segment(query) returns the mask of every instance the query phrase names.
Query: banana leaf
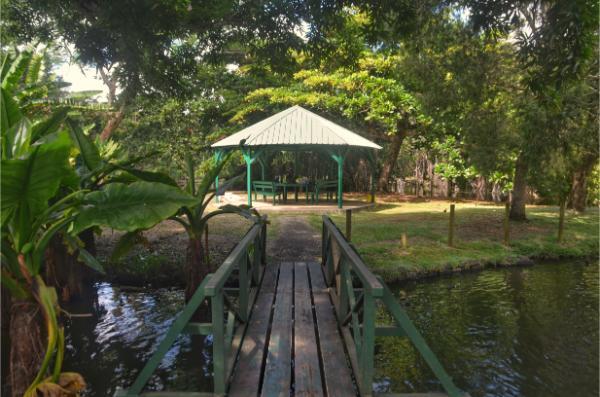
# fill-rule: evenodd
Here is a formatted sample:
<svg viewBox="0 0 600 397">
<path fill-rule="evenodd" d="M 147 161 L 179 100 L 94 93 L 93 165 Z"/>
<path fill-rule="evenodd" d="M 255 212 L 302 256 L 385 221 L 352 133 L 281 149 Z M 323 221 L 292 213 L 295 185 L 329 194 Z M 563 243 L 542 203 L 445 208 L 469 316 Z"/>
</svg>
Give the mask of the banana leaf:
<svg viewBox="0 0 600 397">
<path fill-rule="evenodd" d="M 78 233 L 92 226 L 106 226 L 118 230 L 131 232 L 140 229 L 147 229 L 175 214 L 182 206 L 192 206 L 198 203 L 198 199 L 182 191 L 176 187 L 160 183 L 140 181 L 129 185 L 118 183 L 107 184 L 102 190 L 93 192 L 86 195 L 83 201 L 85 205 L 81 209 L 74 222 L 73 232 Z"/>
</svg>

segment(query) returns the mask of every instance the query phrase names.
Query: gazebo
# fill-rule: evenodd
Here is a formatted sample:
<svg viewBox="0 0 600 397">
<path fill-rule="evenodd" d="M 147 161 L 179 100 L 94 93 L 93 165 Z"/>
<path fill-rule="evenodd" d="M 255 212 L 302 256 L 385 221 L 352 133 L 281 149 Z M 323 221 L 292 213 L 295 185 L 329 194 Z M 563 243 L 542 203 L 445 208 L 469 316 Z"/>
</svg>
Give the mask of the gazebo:
<svg viewBox="0 0 600 397">
<path fill-rule="evenodd" d="M 264 154 L 268 151 L 325 151 L 337 164 L 337 200 L 338 208 L 342 208 L 343 202 L 342 194 L 343 168 L 344 159 L 349 150 L 355 149 L 364 151 L 372 163 L 374 158 L 374 152 L 382 147 L 337 124 L 299 106 L 293 106 L 244 129 L 211 145 L 216 150 L 215 157 L 220 158 L 226 150 L 241 149 L 247 166 L 247 191 L 248 205 L 252 207 L 252 164 L 257 160 L 261 167 L 261 176 L 264 181 L 265 173 Z M 218 176 L 216 183 L 218 185 Z"/>
</svg>

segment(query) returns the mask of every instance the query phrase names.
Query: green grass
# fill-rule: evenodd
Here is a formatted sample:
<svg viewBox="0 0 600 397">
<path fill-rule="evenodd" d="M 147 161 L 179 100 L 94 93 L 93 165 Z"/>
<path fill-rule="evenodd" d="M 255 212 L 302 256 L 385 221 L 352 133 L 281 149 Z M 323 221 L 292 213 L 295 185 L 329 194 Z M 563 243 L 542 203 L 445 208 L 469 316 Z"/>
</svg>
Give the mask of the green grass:
<svg viewBox="0 0 600 397">
<path fill-rule="evenodd" d="M 547 258 L 596 256 L 599 248 L 598 209 L 590 209 L 583 215 L 567 212 L 564 240 L 562 244 L 557 244 L 558 212 L 556 207 L 532 206 L 527 208 L 528 220 L 524 222 L 511 222 L 511 241 L 509 247 L 502 244 L 503 232 L 502 221 L 505 207 L 478 203 L 456 203 L 456 226 L 454 247 L 447 246 L 449 215 L 449 203 L 442 200 L 422 203 L 405 203 L 378 205 L 375 209 L 353 213 L 352 240 L 367 264 L 377 273 L 389 281 L 400 279 L 416 273 L 436 272 L 461 267 L 479 266 L 483 264 L 503 264 L 512 263 L 523 257 Z M 345 214 L 333 214 L 332 218 L 341 230 L 345 231 Z M 309 221 L 313 227 L 321 229 L 321 216 L 311 215 Z M 406 232 L 408 244 L 404 249 L 401 244 L 401 234 Z"/>
</svg>

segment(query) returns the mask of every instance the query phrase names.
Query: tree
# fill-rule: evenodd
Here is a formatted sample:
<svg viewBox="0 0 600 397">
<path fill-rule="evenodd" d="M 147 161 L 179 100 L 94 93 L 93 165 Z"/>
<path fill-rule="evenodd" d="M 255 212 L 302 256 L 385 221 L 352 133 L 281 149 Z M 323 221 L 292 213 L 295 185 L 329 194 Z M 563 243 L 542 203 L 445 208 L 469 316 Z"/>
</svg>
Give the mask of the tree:
<svg viewBox="0 0 600 397">
<path fill-rule="evenodd" d="M 64 349 L 64 332 L 59 320 L 60 310 L 56 290 L 47 284 L 42 276 L 46 267 L 45 254 L 49 243 L 57 233 L 63 232 L 66 240 L 72 243 L 80 232 L 94 226 L 109 226 L 119 230 L 126 230 L 148 228 L 174 214 L 181 205 L 189 205 L 197 200 L 171 186 L 149 182 L 139 182 L 128 185 L 115 183 L 94 192 L 78 188 L 78 178 L 69 162 L 73 144 L 68 132 L 63 128 L 67 115 L 67 109 L 62 109 L 36 121 L 29 119 L 18 105 L 20 81 L 23 75 L 22 61 L 2 70 L 2 84 L 0 100 L 2 157 L 1 172 L 2 212 L 2 285 L 11 292 L 11 307 L 10 330 L 11 354 L 10 374 L 12 394 L 16 396 L 63 392 L 70 388 L 76 393 L 85 384 L 79 375 L 61 372 Z M 102 271 L 102 267 L 85 248 L 79 246 L 79 260 L 96 270 Z M 88 157 L 90 145 L 79 141 L 79 149 Z M 41 340 L 44 333 L 46 337 L 45 349 Z M 75 136 L 74 140 L 81 140 L 82 136 Z"/>
<path fill-rule="evenodd" d="M 531 94 L 527 95 L 541 107 L 551 102 L 547 95 L 549 91 L 555 90 L 581 78 L 594 54 L 594 50 L 597 46 L 598 3 L 594 1 L 580 0 L 567 2 L 542 0 L 505 2 L 483 2 L 464 0 L 457 2 L 469 8 L 471 21 L 475 30 L 483 30 L 493 35 L 497 32 L 512 35 L 523 71 L 526 76 L 526 85 Z M 510 215 L 512 219 L 521 220 L 526 218 L 525 209 L 527 178 L 536 151 L 540 148 L 539 144 L 534 148 L 525 146 L 520 150 L 516 163 Z M 553 128 L 542 132 L 542 134 L 554 134 Z M 536 137 L 529 135 L 527 138 L 536 140 Z"/>
<path fill-rule="evenodd" d="M 233 122 L 248 122 L 290 105 L 302 105 L 321 113 L 350 128 L 357 127 L 366 132 L 367 137 L 376 141 L 387 143 L 385 150 L 385 158 L 379 174 L 379 188 L 387 192 L 388 180 L 393 173 L 402 143 L 406 137 L 414 134 L 430 122 L 423 114 L 419 102 L 398 80 L 382 76 L 393 61 L 381 53 L 376 55 L 366 56 L 359 61 L 360 70 L 356 71 L 345 68 L 341 68 L 329 73 L 321 70 L 301 70 L 294 75 L 295 82 L 288 86 L 259 89 L 249 94 L 246 99 L 247 104 L 240 109 L 233 118 Z"/>
</svg>

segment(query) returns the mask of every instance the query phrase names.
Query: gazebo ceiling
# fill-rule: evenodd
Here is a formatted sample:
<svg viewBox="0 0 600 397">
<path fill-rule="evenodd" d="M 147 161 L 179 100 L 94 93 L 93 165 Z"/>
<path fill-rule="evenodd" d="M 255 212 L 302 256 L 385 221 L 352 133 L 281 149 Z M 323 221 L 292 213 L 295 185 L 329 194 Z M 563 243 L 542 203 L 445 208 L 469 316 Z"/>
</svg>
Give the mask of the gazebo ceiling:
<svg viewBox="0 0 600 397">
<path fill-rule="evenodd" d="M 380 146 L 343 127 L 299 106 L 293 106 L 244 129 L 211 145 L 211 147 L 219 149 L 236 148 L 240 146 L 240 141 L 245 140 L 244 147 L 267 147 L 272 146 L 285 147 L 319 145 L 324 146 L 358 147 L 372 149 L 382 149 Z"/>
</svg>

